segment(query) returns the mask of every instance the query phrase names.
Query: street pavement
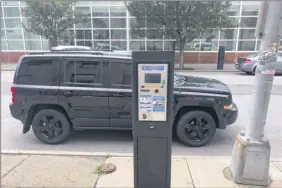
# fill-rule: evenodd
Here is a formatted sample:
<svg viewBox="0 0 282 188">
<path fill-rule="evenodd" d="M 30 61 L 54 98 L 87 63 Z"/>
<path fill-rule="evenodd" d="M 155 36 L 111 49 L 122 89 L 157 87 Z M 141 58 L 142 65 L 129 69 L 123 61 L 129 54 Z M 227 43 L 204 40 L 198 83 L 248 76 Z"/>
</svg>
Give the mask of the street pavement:
<svg viewBox="0 0 282 188">
<path fill-rule="evenodd" d="M 33 134 L 32 130 L 23 136 L 22 131 L 22 126 L 20 122 L 11 117 L 8 106 L 11 99 L 9 91 L 13 76 L 13 72 L 9 71 L 1 71 L 1 132 L 2 150 L 25 150 L 46 151 L 91 152 L 99 152 L 132 153 L 133 149 L 132 135 L 131 131 L 86 131 L 74 132 L 66 143 L 58 145 L 47 145 L 40 142 Z M 206 146 L 198 148 L 193 148 L 187 147 L 180 143 L 177 138 L 173 137 L 172 151 L 174 155 L 216 156 L 230 156 L 234 142 L 235 137 L 239 131 L 245 128 L 249 121 L 249 113 L 251 102 L 251 94 L 254 77 L 238 73 L 229 73 L 185 72 L 185 74 L 201 76 L 218 79 L 227 84 L 232 89 L 234 100 L 239 109 L 239 116 L 236 122 L 225 130 L 218 130 L 214 138 L 210 144 Z M 277 160 L 282 159 L 282 130 L 280 117 L 282 112 L 282 76 L 276 76 L 274 82 L 273 90 L 277 90 L 272 95 L 270 102 L 267 121 L 266 124 L 265 133 L 271 144 L 271 158 Z"/>
<path fill-rule="evenodd" d="M 110 188 L 133 188 L 133 173 L 133 160 L 132 156 L 97 156 L 93 155 L 89 156 L 83 155 L 50 155 L 12 154 L 1 154 L 1 187 L 57 187 Z M 228 167 L 230 161 L 230 157 L 210 157 L 172 156 L 171 169 L 171 188 L 203 188 L 207 187 L 220 188 L 264 188 L 261 186 L 246 186 L 233 183 Z M 282 187 L 282 162 L 272 161 L 269 166 L 269 175 L 271 180 L 269 188 L 274 188 Z M 105 174 L 102 165 L 107 167 L 107 163 L 113 165 L 117 168 L 110 174 Z"/>
</svg>

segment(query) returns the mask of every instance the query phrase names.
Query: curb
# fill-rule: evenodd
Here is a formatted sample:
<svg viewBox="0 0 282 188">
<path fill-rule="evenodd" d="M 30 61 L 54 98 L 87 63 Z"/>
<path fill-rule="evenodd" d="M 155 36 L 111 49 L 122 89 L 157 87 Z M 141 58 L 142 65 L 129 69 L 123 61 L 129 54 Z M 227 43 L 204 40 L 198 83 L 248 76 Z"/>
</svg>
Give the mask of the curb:
<svg viewBox="0 0 282 188">
<path fill-rule="evenodd" d="M 175 70 L 175 72 L 209 72 L 224 73 L 236 73 L 241 71 L 231 70 L 181 70 L 183 71 L 179 70 Z M 1 69 L 1 71 L 14 71 L 17 69 Z"/>
<path fill-rule="evenodd" d="M 11 155 L 44 155 L 63 156 L 72 156 L 95 157 L 122 157 L 133 157 L 133 153 L 127 153 L 107 152 L 78 152 L 58 151 L 48 151 L 42 150 L 44 151 L 26 150 L 2 150 L 0 155 L 4 154 Z M 231 160 L 231 156 L 209 156 L 189 155 L 172 155 L 173 160 L 174 159 L 184 159 L 182 158 L 191 159 L 211 160 Z M 271 162 L 282 162 L 282 158 L 278 158 L 276 159 L 271 159 Z"/>
<path fill-rule="evenodd" d="M 21 155 L 48 155 L 67 156 L 89 156 L 112 157 L 133 157 L 133 153 L 127 153 L 107 152 L 78 152 L 58 151 L 47 151 L 23 150 L 3 150 L 2 149 L 1 154 Z M 201 158 L 202 159 L 219 159 L 228 160 L 232 157 L 224 156 L 209 156 L 187 155 L 173 155 L 172 158 L 181 159 L 186 158 L 193 159 L 197 158 L 197 159 Z"/>
</svg>

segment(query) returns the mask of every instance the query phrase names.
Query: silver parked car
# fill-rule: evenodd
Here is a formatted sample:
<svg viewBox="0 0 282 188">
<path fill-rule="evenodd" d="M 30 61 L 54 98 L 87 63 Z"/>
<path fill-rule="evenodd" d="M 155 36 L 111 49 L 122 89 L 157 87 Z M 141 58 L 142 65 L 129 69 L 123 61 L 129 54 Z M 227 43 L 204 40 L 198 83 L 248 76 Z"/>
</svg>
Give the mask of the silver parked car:
<svg viewBox="0 0 282 188">
<path fill-rule="evenodd" d="M 253 53 L 245 57 L 239 57 L 235 63 L 235 68 L 242 71 L 247 73 L 248 74 L 253 74 L 254 76 L 258 62 L 259 54 L 258 52 L 255 53 Z M 276 73 L 278 74 L 282 74 L 282 52 L 279 52 L 276 66 Z"/>
</svg>

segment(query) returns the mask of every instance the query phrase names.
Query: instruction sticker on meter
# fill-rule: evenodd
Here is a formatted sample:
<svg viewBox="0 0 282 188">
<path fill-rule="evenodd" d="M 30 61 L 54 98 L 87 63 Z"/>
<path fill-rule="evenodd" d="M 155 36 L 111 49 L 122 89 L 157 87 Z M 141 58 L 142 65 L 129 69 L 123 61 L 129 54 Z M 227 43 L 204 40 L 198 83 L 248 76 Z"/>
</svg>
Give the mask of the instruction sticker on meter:
<svg viewBox="0 0 282 188">
<path fill-rule="evenodd" d="M 166 105 L 165 101 L 165 97 L 163 96 L 154 96 L 153 99 L 153 112 L 165 112 L 165 103 Z"/>
<path fill-rule="evenodd" d="M 167 96 L 168 64 L 151 64 L 138 64 L 138 84 L 139 108 L 138 112 L 139 116 L 138 117 L 139 121 L 166 121 L 167 111 Z"/>
<path fill-rule="evenodd" d="M 140 111 L 145 112 L 149 112 L 151 111 L 152 103 L 152 99 L 151 95 L 141 95 L 140 97 L 140 101 L 139 108 L 140 106 Z"/>
</svg>

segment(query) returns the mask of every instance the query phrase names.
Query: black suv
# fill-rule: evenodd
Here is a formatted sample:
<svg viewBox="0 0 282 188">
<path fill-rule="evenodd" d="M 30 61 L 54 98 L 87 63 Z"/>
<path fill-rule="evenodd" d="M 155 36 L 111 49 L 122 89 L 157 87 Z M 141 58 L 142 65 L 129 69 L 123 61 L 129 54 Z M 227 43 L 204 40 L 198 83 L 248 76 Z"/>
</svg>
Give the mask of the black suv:
<svg viewBox="0 0 282 188">
<path fill-rule="evenodd" d="M 10 105 L 10 111 L 13 117 L 21 121 L 23 125 L 23 133 L 27 133 L 30 129 L 31 125 L 34 133 L 38 139 L 48 144 L 57 144 L 67 140 L 70 134 L 71 130 L 91 130 L 95 129 L 114 130 L 132 130 L 132 77 L 131 73 L 132 61 L 130 57 L 120 57 L 85 54 L 45 53 L 41 54 L 25 55 L 20 58 L 14 77 L 13 84 L 11 88 L 12 98 L 12 102 Z M 223 83 L 217 80 L 198 77 L 185 76 L 177 74 L 174 75 L 175 84 L 174 89 L 174 131 L 181 142 L 189 146 L 202 146 L 210 142 L 214 136 L 216 129 L 225 129 L 227 125 L 234 123 L 237 118 L 238 110 L 232 99 L 232 95 L 228 87 Z"/>
</svg>

